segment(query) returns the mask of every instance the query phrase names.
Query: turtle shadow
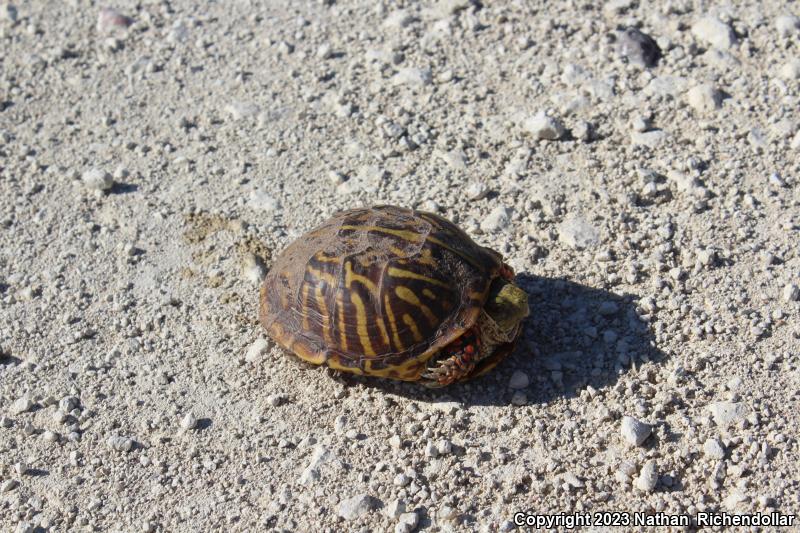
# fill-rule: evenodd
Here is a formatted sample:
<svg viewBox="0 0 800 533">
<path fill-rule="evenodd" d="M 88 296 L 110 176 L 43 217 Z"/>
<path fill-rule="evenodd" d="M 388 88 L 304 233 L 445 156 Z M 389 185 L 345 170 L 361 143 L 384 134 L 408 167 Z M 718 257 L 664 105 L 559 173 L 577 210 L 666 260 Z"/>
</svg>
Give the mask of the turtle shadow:
<svg viewBox="0 0 800 533">
<path fill-rule="evenodd" d="M 666 357 L 657 347 L 650 326 L 639 316 L 637 296 L 621 294 L 583 285 L 561 278 L 545 278 L 522 272 L 516 279 L 518 284 L 528 292 L 531 312 L 524 324 L 523 333 L 513 353 L 489 373 L 476 379 L 439 389 L 427 388 L 418 384 L 368 379 L 356 376 L 346 378 L 347 381 L 426 403 L 457 402 L 467 405 L 509 405 L 513 401 L 528 404 L 539 404 L 577 396 L 590 387 L 597 391 L 612 386 L 633 366 L 647 361 L 662 362 Z M 524 398 L 509 387 L 511 376 L 518 371 L 526 373 L 530 385 L 521 389 Z"/>
</svg>

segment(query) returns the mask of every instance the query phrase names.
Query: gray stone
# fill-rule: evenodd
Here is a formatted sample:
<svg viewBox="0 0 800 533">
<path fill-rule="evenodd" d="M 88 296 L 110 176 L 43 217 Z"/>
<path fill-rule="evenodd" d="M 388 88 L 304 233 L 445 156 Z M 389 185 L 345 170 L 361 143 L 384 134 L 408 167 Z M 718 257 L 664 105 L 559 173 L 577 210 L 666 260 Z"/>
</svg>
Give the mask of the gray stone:
<svg viewBox="0 0 800 533">
<path fill-rule="evenodd" d="M 269 349 L 269 344 L 267 340 L 263 338 L 258 338 L 249 346 L 247 350 L 245 355 L 245 359 L 247 362 L 254 363 L 260 361 Z"/>
<path fill-rule="evenodd" d="M 594 247 L 599 243 L 600 238 L 598 230 L 583 218 L 571 218 L 563 221 L 558 227 L 559 240 L 563 243 L 575 249 L 582 249 Z"/>
<path fill-rule="evenodd" d="M 394 529 L 395 533 L 410 533 L 418 526 L 419 518 L 416 512 L 408 512 L 400 515 L 397 523 Z"/>
<path fill-rule="evenodd" d="M 6 21 L 12 24 L 16 23 L 18 19 L 18 11 L 16 7 L 12 4 L 4 4 L 0 6 L 0 21 Z"/>
<path fill-rule="evenodd" d="M 482 222 L 480 227 L 485 232 L 490 233 L 498 231 L 510 225 L 512 210 L 502 205 L 497 205 Z"/>
<path fill-rule="evenodd" d="M 725 427 L 744 421 L 748 413 L 748 409 L 743 403 L 723 401 L 710 404 L 707 408 L 711 413 L 718 426 Z"/>
<path fill-rule="evenodd" d="M 362 516 L 373 510 L 377 505 L 377 501 L 372 497 L 366 494 L 359 494 L 344 500 L 339 503 L 338 510 L 338 515 L 346 520 L 353 520 Z"/>
<path fill-rule="evenodd" d="M 655 148 L 662 144 L 666 138 L 666 133 L 661 130 L 650 130 L 652 131 L 639 132 L 635 131 L 630 133 L 631 142 L 633 145 L 644 146 L 651 148 Z"/>
<path fill-rule="evenodd" d="M 794 15 L 790 14 L 780 16 L 775 19 L 775 26 L 778 33 L 781 37 L 789 37 L 793 35 L 800 34 L 800 18 Z"/>
<path fill-rule="evenodd" d="M 792 302 L 800 300 L 800 289 L 797 285 L 793 284 L 788 284 L 783 288 L 782 295 L 783 299 L 788 302 Z"/>
<path fill-rule="evenodd" d="M 634 481 L 634 486 L 638 489 L 644 492 L 651 492 L 655 489 L 659 476 L 657 469 L 657 465 L 655 460 L 652 459 L 647 461 L 642 468 L 638 477 Z"/>
<path fill-rule="evenodd" d="M 107 191 L 113 187 L 114 183 L 112 176 L 106 171 L 97 168 L 93 168 L 86 171 L 82 176 L 82 180 L 87 188 L 94 190 Z"/>
<path fill-rule="evenodd" d="M 721 49 L 729 49 L 736 41 L 736 37 L 731 27 L 714 16 L 706 16 L 694 23 L 690 31 L 696 38 L 701 41 Z"/>
<path fill-rule="evenodd" d="M 528 375 L 524 372 L 518 370 L 514 372 L 510 379 L 509 384 L 509 388 L 517 390 L 526 388 L 530 382 Z"/>
<path fill-rule="evenodd" d="M 617 53 L 632 64 L 648 68 L 656 66 L 662 55 L 661 50 L 655 40 L 651 37 L 635 28 L 629 27 L 617 33 Z"/>
<path fill-rule="evenodd" d="M 691 88 L 687 93 L 687 101 L 691 107 L 700 112 L 708 112 L 713 111 L 721 107 L 722 95 L 720 91 L 715 88 L 711 83 L 704 83 Z"/>
<path fill-rule="evenodd" d="M 123 451 L 127 452 L 133 449 L 134 445 L 134 442 L 132 438 L 121 436 L 110 436 L 107 441 L 107 445 L 112 449 L 118 451 Z"/>
<path fill-rule="evenodd" d="M 565 131 L 563 124 L 556 119 L 547 115 L 544 111 L 540 112 L 524 121 L 523 125 L 523 129 L 538 139 L 551 140 L 558 140 L 564 135 Z"/>
<path fill-rule="evenodd" d="M 780 71 L 780 76 L 785 79 L 790 80 L 800 79 L 800 59 L 794 58 L 789 60 L 781 66 Z"/>
<path fill-rule="evenodd" d="M 642 422 L 635 418 L 628 416 L 624 416 L 620 427 L 620 431 L 624 440 L 632 446 L 639 446 L 652 434 L 652 426 Z"/>
<path fill-rule="evenodd" d="M 384 514 L 390 518 L 394 518 L 398 517 L 405 512 L 406 508 L 406 504 L 404 500 L 400 499 L 396 499 L 389 502 L 384 509 Z"/>
<path fill-rule="evenodd" d="M 21 414 L 30 410 L 34 405 L 28 396 L 22 396 L 12 403 L 9 410 L 10 414 L 14 416 Z"/>
<path fill-rule="evenodd" d="M 715 438 L 710 438 L 705 441 L 703 447 L 704 455 L 712 459 L 720 460 L 725 457 L 725 450 L 723 446 L 719 440 Z"/>
<path fill-rule="evenodd" d="M 430 69 L 406 68 L 397 72 L 392 78 L 392 83 L 396 85 L 404 85 L 421 87 L 432 83 L 432 74 Z"/>
<path fill-rule="evenodd" d="M 225 111 L 230 114 L 233 120 L 239 120 L 259 114 L 260 110 L 259 106 L 253 103 L 248 102 L 234 101 L 225 106 Z"/>
</svg>

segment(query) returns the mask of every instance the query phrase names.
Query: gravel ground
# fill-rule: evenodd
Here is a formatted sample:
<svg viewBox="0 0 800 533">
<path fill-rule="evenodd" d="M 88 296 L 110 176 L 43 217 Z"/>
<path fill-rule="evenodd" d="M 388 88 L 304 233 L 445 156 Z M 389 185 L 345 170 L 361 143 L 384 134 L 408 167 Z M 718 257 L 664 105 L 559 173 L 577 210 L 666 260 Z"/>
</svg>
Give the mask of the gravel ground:
<svg viewBox="0 0 800 533">
<path fill-rule="evenodd" d="M 800 294 L 800 23 L 797 4 L 780 2 L 584 1 L 410 2 L 243 0 L 209 3 L 198 11 L 189 0 L 121 0 L 110 9 L 87 0 L 0 3 L 0 529 L 4 531 L 256 531 L 511 531 L 514 512 L 799 512 Z M 274 257 L 294 238 L 342 208 L 386 202 L 439 212 L 506 256 L 531 298 L 532 314 L 517 352 L 487 377 L 443 390 L 358 378 L 303 365 L 266 340 L 257 320 L 258 283 Z"/>
</svg>

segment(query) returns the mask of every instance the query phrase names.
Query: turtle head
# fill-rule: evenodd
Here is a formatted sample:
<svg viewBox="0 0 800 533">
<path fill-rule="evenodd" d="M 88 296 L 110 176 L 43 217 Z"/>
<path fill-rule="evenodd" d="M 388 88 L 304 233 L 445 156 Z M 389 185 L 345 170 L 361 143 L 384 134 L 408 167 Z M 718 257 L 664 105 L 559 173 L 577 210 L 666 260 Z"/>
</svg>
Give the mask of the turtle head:
<svg viewBox="0 0 800 533">
<path fill-rule="evenodd" d="M 499 276 L 493 282 L 490 288 L 490 293 L 484 308 L 486 312 L 509 337 L 515 333 L 521 321 L 529 315 L 528 298 L 527 293 L 512 282 Z"/>
</svg>

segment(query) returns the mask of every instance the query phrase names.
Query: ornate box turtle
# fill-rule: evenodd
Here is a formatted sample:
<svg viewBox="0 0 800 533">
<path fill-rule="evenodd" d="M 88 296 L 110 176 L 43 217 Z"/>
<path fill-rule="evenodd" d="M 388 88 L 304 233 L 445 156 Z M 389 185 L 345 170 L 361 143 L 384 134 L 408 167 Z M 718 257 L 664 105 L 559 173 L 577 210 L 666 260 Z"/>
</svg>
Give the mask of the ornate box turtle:
<svg viewBox="0 0 800 533">
<path fill-rule="evenodd" d="M 260 320 L 273 340 L 306 361 L 348 372 L 441 386 L 480 375 L 491 369 L 511 351 L 521 331 L 522 320 L 528 315 L 527 294 L 513 283 L 513 273 L 497 252 L 478 245 L 450 221 L 431 213 L 390 206 L 379 206 L 343 211 L 296 240 L 279 256 L 262 284 L 260 299 Z"/>
</svg>

